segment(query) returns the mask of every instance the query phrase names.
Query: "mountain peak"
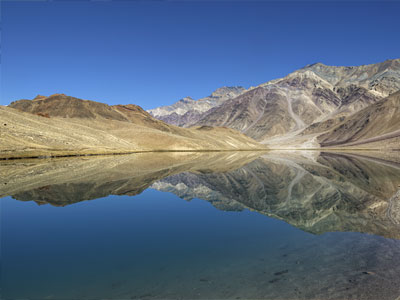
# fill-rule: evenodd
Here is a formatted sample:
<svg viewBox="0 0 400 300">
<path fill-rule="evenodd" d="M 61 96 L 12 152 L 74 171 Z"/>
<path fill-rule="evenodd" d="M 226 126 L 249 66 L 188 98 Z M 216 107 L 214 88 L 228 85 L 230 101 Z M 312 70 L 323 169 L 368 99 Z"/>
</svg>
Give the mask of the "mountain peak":
<svg viewBox="0 0 400 300">
<path fill-rule="evenodd" d="M 231 93 L 238 94 L 239 94 L 245 90 L 246 89 L 241 86 L 224 86 L 215 90 L 211 95 L 211 97 L 219 97 L 227 95 Z"/>
<path fill-rule="evenodd" d="M 47 98 L 47 96 L 44 96 L 39 94 L 32 100 L 41 100 Z"/>
<path fill-rule="evenodd" d="M 64 96 L 68 96 L 62 93 L 56 93 L 51 95 L 47 98 L 53 97 Z"/>
<path fill-rule="evenodd" d="M 184 103 L 189 102 L 195 101 L 192 97 L 189 96 L 185 97 L 178 101 L 182 102 L 186 102 Z"/>
<path fill-rule="evenodd" d="M 305 65 L 307 66 L 303 67 L 303 69 L 308 68 L 322 66 L 328 66 L 320 62 L 316 62 L 316 63 Z"/>
</svg>

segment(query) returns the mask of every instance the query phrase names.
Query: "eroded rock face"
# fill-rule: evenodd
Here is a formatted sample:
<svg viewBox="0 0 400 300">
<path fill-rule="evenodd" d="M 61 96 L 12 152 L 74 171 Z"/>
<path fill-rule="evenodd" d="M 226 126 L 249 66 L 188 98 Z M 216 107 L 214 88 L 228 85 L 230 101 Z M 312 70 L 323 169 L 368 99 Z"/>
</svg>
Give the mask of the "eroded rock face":
<svg viewBox="0 0 400 300">
<path fill-rule="evenodd" d="M 400 239 L 400 201 L 399 196 L 400 174 L 400 163 L 379 158 L 361 156 L 353 154 L 324 153 L 283 153 L 271 152 L 266 154 L 254 153 L 186 154 L 182 156 L 175 154 L 144 154 L 132 157 L 107 158 L 71 160 L 62 160 L 58 162 L 19 165 L 17 161 L 1 166 L 2 180 L 2 196 L 11 195 L 16 199 L 26 201 L 33 200 L 40 204 L 63 206 L 86 200 L 113 195 L 135 195 L 150 187 L 161 191 L 173 193 L 188 201 L 194 198 L 198 198 L 208 201 L 218 209 L 232 211 L 250 209 L 269 216 L 283 220 L 306 231 L 316 234 L 335 231 L 352 231 L 369 233 Z"/>
<path fill-rule="evenodd" d="M 188 127 L 193 124 L 194 124 L 202 118 L 203 114 L 204 113 L 194 110 L 190 110 L 185 113 L 181 115 L 175 112 L 175 111 L 170 114 L 169 114 L 162 116 L 157 116 L 157 120 L 158 119 L 167 123 L 183 127 Z"/>
</svg>

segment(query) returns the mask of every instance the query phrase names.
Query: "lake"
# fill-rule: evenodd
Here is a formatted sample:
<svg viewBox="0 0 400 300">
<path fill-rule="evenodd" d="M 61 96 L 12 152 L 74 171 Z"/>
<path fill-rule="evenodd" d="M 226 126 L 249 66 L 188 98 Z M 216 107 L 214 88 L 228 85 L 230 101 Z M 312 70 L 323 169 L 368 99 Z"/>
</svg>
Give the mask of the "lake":
<svg viewBox="0 0 400 300">
<path fill-rule="evenodd" d="M 175 153 L 148 153 L 129 155 L 0 161 L 1 241 L 1 299 L 384 299 L 399 299 L 400 293 L 400 153 L 352 153 L 272 151 L 266 152 Z"/>
</svg>

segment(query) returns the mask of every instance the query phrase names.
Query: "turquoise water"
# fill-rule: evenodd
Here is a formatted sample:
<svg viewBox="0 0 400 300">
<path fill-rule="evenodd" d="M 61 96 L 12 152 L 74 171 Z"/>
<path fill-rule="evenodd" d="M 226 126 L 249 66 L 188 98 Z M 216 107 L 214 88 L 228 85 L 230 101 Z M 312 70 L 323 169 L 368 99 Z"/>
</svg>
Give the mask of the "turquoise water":
<svg viewBox="0 0 400 300">
<path fill-rule="evenodd" d="M 216 199 L 207 201 L 197 198 L 184 200 L 174 194 L 155 190 L 152 185 L 138 196 L 109 196 L 59 207 L 48 205 L 39 205 L 33 201 L 19 201 L 8 196 L 1 199 L 1 299 L 363 299 L 396 299 L 400 294 L 400 240 L 381 236 L 377 232 L 371 233 L 328 231 L 316 234 L 308 229 L 315 227 L 299 228 L 290 224 L 294 219 L 268 216 L 265 211 L 249 209 L 250 201 L 245 208 L 223 209 L 214 207 Z M 209 178 L 216 184 L 215 174 L 196 174 L 197 181 Z M 256 166 L 246 165 L 247 173 L 261 172 L 259 162 Z M 180 178 L 172 176 L 160 181 L 177 184 Z M 299 208 L 284 215 L 301 215 L 303 209 Z M 293 190 L 291 194 L 307 194 L 304 186 L 300 191 Z M 366 219 L 364 228 L 380 228 L 378 223 L 371 227 Z M 248 183 L 237 180 L 233 185 L 244 184 L 251 189 Z M 259 200 L 254 192 L 251 197 L 251 203 Z M 188 174 L 184 176 L 188 182 L 192 175 Z M 214 196 L 220 197 L 220 192 Z"/>
</svg>

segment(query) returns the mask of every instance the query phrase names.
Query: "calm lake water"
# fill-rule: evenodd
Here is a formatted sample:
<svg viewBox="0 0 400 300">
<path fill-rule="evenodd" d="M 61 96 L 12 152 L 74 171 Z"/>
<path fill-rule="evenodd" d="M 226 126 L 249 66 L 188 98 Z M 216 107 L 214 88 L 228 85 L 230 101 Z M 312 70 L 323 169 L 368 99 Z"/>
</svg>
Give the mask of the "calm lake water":
<svg viewBox="0 0 400 300">
<path fill-rule="evenodd" d="M 173 154 L 144 154 L 110 157 L 14 161 L 0 162 L 1 230 L 1 299 L 398 299 L 400 292 L 400 163 L 385 156 L 369 157 L 350 154 L 299 152 L 271 153 Z"/>
</svg>

